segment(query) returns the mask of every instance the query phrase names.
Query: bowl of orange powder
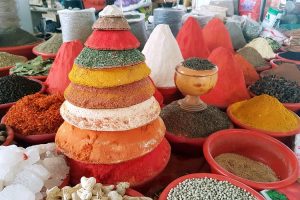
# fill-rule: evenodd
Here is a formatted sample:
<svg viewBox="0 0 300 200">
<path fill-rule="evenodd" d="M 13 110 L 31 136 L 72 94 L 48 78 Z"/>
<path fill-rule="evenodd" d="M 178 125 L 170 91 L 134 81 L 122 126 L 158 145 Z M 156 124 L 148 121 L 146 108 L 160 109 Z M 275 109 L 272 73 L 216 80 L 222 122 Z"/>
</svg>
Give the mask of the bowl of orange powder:
<svg viewBox="0 0 300 200">
<path fill-rule="evenodd" d="M 16 102 L 16 104 L 10 108 L 6 115 L 3 117 L 1 122 L 11 127 L 15 134 L 15 139 L 20 142 L 24 142 L 28 144 L 38 144 L 52 142 L 54 141 L 56 132 L 59 127 L 63 122 L 63 120 L 60 115 L 59 109 L 65 98 L 60 94 L 47 95 L 45 94 L 36 93 L 36 94 L 26 96 Z"/>
</svg>

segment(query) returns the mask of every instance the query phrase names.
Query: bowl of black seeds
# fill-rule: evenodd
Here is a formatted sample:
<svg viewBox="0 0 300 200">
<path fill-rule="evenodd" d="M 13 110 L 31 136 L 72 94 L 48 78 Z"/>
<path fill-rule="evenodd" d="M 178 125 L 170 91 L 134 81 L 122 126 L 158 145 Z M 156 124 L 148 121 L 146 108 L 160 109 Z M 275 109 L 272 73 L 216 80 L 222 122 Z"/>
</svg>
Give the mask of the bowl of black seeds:
<svg viewBox="0 0 300 200">
<path fill-rule="evenodd" d="M 288 109 L 293 111 L 297 111 L 300 110 L 300 87 L 297 82 L 286 80 L 285 78 L 276 76 L 275 75 L 271 75 L 269 76 L 265 76 L 248 87 L 250 95 L 253 97 L 256 96 L 263 94 L 267 94 L 276 98 Z"/>
<path fill-rule="evenodd" d="M 29 79 L 25 77 L 14 75 L 8 75 L 10 76 L 1 77 L 0 80 L 0 117 L 2 118 L 9 109 L 9 108 L 15 104 L 15 102 L 25 96 L 39 92 L 42 93 L 45 91 L 45 87 L 43 83 L 41 81 L 33 79 Z"/>
<path fill-rule="evenodd" d="M 14 133 L 12 129 L 8 126 L 7 126 L 4 124 L 0 124 L 0 145 L 3 146 L 7 146 L 11 144 L 14 138 Z"/>
<path fill-rule="evenodd" d="M 183 176 L 175 180 L 168 185 L 163 191 L 160 196 L 158 200 L 177 200 L 181 199 L 188 200 L 197 200 L 203 199 L 207 200 L 226 199 L 232 199 L 255 200 L 265 200 L 258 192 L 246 185 L 231 178 L 220 175 L 207 173 L 196 173 Z"/>
</svg>

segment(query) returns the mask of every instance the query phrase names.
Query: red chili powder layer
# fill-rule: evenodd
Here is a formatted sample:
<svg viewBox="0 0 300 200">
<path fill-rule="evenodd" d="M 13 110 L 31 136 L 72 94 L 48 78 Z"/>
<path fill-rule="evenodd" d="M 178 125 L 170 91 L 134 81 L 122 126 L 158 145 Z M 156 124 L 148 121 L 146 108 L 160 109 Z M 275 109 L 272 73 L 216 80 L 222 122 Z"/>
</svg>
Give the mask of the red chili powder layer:
<svg viewBox="0 0 300 200">
<path fill-rule="evenodd" d="M 56 133 L 58 128 L 63 122 L 62 118 L 59 111 L 60 107 L 64 100 L 64 97 L 60 94 L 47 95 L 36 93 L 38 94 L 29 95 L 24 97 L 20 100 L 10 109 L 6 115 L 4 120 L 5 124 L 13 128 L 14 131 L 20 134 L 25 135 L 35 135 Z"/>
</svg>

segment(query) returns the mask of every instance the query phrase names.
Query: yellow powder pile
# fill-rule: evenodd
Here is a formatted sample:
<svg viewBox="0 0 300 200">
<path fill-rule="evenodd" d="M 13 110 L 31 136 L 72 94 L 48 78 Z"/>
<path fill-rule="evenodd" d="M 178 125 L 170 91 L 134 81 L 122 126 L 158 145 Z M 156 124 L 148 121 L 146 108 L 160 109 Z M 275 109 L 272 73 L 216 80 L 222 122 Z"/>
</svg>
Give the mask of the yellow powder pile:
<svg viewBox="0 0 300 200">
<path fill-rule="evenodd" d="M 251 99 L 235 103 L 230 106 L 230 110 L 233 115 L 241 123 L 254 128 L 274 132 L 285 132 L 294 130 L 299 127 L 299 118 L 291 111 L 285 108 L 283 104 L 282 104 L 275 98 L 268 95 L 262 94 L 264 95 L 257 96 Z"/>
</svg>

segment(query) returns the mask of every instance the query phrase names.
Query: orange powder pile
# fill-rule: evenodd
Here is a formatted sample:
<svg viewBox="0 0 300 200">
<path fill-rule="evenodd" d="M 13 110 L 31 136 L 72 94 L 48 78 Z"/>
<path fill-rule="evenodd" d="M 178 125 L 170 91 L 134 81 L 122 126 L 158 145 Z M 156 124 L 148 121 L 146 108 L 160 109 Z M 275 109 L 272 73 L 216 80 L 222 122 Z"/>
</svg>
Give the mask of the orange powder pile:
<svg viewBox="0 0 300 200">
<path fill-rule="evenodd" d="M 215 49 L 219 47 L 223 47 L 225 48 L 233 51 L 233 48 L 230 35 L 226 27 L 223 22 L 219 19 L 218 18 L 214 18 L 205 26 L 203 30 L 203 34 L 204 40 L 208 48 L 211 52 Z"/>
<path fill-rule="evenodd" d="M 50 93 L 63 93 L 65 89 L 66 89 L 70 82 L 68 75 L 72 68 L 75 59 L 79 54 L 83 48 L 83 44 L 78 40 L 74 40 L 76 41 L 67 42 L 63 43 L 59 50 L 50 70 L 49 74 L 46 81 L 47 88 L 47 92 Z"/>
<path fill-rule="evenodd" d="M 185 60 L 186 59 L 193 57 L 203 58 L 207 59 L 210 53 L 204 41 L 203 36 L 202 30 L 196 19 L 192 17 L 189 17 L 180 30 L 176 38 L 182 54 Z"/>
<path fill-rule="evenodd" d="M 224 108 L 233 103 L 244 100 L 250 98 L 248 91 L 246 87 L 245 81 L 241 67 L 235 65 L 233 53 L 229 50 L 222 47 L 219 47 L 212 52 L 208 59 L 213 63 L 218 66 L 218 79 L 215 87 L 210 92 L 206 94 L 201 96 L 201 99 L 207 103 L 213 105 Z"/>
<path fill-rule="evenodd" d="M 235 54 L 234 57 L 235 64 L 239 67 L 241 67 L 243 71 L 244 76 L 246 84 L 246 85 L 250 85 L 259 80 L 259 76 L 255 69 L 253 65 L 249 63 L 245 58 L 238 54 Z"/>
</svg>

